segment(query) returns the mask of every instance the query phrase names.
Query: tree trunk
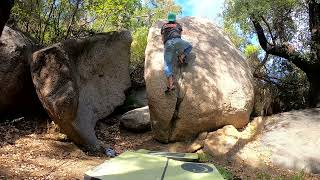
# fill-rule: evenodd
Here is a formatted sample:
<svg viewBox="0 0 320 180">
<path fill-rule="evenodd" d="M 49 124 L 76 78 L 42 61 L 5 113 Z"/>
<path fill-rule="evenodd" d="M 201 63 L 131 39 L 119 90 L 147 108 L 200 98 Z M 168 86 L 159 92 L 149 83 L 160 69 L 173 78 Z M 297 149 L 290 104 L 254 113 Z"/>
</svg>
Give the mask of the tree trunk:
<svg viewBox="0 0 320 180">
<path fill-rule="evenodd" d="M 320 107 L 320 80 L 319 82 L 320 76 L 320 3 L 315 0 L 310 0 L 309 3 L 309 27 L 311 34 L 311 59 L 314 63 L 314 65 L 310 67 L 310 72 L 306 72 L 307 75 L 309 80 L 310 86 L 310 102 L 312 107 Z"/>
<path fill-rule="evenodd" d="M 71 31 L 71 28 L 74 22 L 74 19 L 78 11 L 81 0 L 77 0 L 76 5 L 76 6 L 72 15 L 72 17 L 69 24 L 66 34 L 65 39 L 67 39 L 68 38 Z"/>
<path fill-rule="evenodd" d="M 48 15 L 48 17 L 45 24 L 42 35 L 41 40 L 41 44 L 43 44 L 45 36 L 46 31 L 51 19 L 51 16 L 53 12 L 55 6 L 56 0 L 53 0 L 52 5 L 51 3 L 50 11 Z"/>
<path fill-rule="evenodd" d="M 314 66 L 307 74 L 306 72 L 310 85 L 310 98 L 309 96 L 310 106 L 313 107 L 320 107 L 320 85 L 319 81 L 320 73 L 320 65 L 316 66 Z"/>
<path fill-rule="evenodd" d="M 36 0 L 36 2 L 37 8 L 35 9 L 39 9 L 37 16 L 38 14 L 38 29 L 36 31 L 36 38 L 39 42 L 41 38 L 41 34 L 40 36 L 42 29 L 42 25 L 41 14 L 42 10 L 41 12 L 42 8 L 40 2 L 40 0 Z"/>
</svg>

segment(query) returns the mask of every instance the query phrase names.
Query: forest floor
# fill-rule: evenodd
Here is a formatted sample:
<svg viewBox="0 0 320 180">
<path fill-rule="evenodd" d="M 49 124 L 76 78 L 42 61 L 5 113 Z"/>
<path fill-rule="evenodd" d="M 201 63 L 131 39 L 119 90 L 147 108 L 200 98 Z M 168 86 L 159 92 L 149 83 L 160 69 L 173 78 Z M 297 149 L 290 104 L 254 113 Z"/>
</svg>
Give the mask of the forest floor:
<svg viewBox="0 0 320 180">
<path fill-rule="evenodd" d="M 40 118 L 32 118 L 28 117 L 16 122 L 8 122 L 0 124 L 0 179 L 83 179 L 84 172 L 110 159 L 103 154 L 89 154 L 68 140 L 65 135 L 61 134 L 55 125 L 49 122 L 48 118 L 44 117 Z M 153 140 L 151 132 L 139 133 L 128 132 L 120 126 L 120 121 L 116 118 L 108 118 L 110 119 L 99 121 L 97 124 L 96 130 L 98 138 L 103 141 L 106 145 L 112 147 L 116 152 L 121 153 L 127 150 L 149 149 L 151 150 L 168 151 L 171 145 L 165 145 Z M 274 179 L 271 177 L 282 177 L 276 179 L 320 179 L 319 176 L 312 175 L 273 168 L 263 169 L 257 169 L 237 163 L 227 162 L 219 162 L 218 160 L 208 159 L 211 162 L 218 166 L 222 169 L 222 174 L 231 179 Z"/>
</svg>

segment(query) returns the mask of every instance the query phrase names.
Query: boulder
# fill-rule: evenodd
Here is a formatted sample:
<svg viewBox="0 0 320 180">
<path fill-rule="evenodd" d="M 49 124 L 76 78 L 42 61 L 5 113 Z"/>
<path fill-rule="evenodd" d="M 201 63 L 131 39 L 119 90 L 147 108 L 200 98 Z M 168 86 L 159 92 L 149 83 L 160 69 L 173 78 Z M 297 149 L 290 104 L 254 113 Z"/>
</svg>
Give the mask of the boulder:
<svg viewBox="0 0 320 180">
<path fill-rule="evenodd" d="M 235 153 L 240 151 L 247 144 L 255 140 L 257 136 L 261 134 L 265 124 L 265 117 L 257 117 L 252 121 L 240 132 L 234 127 L 232 125 L 228 125 L 214 132 L 210 132 L 204 139 L 204 146 L 203 150 L 212 156 L 216 158 L 223 159 L 227 159 Z"/>
<path fill-rule="evenodd" d="M 21 110 L 25 110 L 29 107 L 31 102 L 34 102 L 37 97 L 34 88 L 32 84 L 31 76 L 29 68 L 29 63 L 31 60 L 32 55 L 32 51 L 34 47 L 34 43 L 27 37 L 20 32 L 12 29 L 8 27 L 5 27 L 0 40 L 0 103 L 0 116 L 14 114 Z"/>
<path fill-rule="evenodd" d="M 144 131 L 149 130 L 151 126 L 150 124 L 150 120 L 149 107 L 147 106 L 144 107 L 132 110 L 124 114 L 121 118 L 121 122 L 123 126 L 130 130 L 137 131 Z"/>
<path fill-rule="evenodd" d="M 306 173 L 320 174 L 320 152 L 319 150 L 320 142 L 319 138 L 320 134 L 320 108 L 315 108 L 311 109 L 296 110 L 265 117 L 258 117 L 248 124 L 248 126 L 239 133 L 233 126 L 226 126 L 218 131 L 209 133 L 205 141 L 203 150 L 213 156 L 214 159 L 223 162 L 231 162 L 238 165 L 249 165 L 250 168 L 267 169 L 271 169 L 275 167 L 279 170 L 287 170 L 289 169 L 298 172 L 302 171 Z"/>
<path fill-rule="evenodd" d="M 164 22 L 160 21 L 155 24 L 149 31 L 145 65 L 145 77 L 152 128 L 155 138 L 162 142 L 184 141 L 194 137 L 201 132 L 210 131 L 220 128 L 226 125 L 232 125 L 237 128 L 242 128 L 248 123 L 250 114 L 252 110 L 254 97 L 252 74 L 246 61 L 237 49 L 223 32 L 209 20 L 191 17 L 187 17 L 177 20 L 183 26 L 183 39 L 192 43 L 193 47 L 192 53 L 188 58 L 189 64 L 184 67 L 179 67 L 176 60 L 174 67 L 177 90 L 169 96 L 164 93 L 166 86 L 166 78 L 163 71 L 163 44 L 161 40 L 160 29 Z"/>
<path fill-rule="evenodd" d="M 96 122 L 101 119 L 111 114 L 116 107 L 122 104 L 125 99 L 124 91 L 130 87 L 129 68 L 131 34 L 127 31 L 96 34 L 91 37 L 80 39 L 73 39 L 58 43 L 34 53 L 31 65 L 32 78 L 38 95 L 43 105 L 55 123 L 57 123 L 65 134 L 76 143 L 85 145 L 91 149 L 99 148 L 99 144 L 94 129 Z"/>
</svg>

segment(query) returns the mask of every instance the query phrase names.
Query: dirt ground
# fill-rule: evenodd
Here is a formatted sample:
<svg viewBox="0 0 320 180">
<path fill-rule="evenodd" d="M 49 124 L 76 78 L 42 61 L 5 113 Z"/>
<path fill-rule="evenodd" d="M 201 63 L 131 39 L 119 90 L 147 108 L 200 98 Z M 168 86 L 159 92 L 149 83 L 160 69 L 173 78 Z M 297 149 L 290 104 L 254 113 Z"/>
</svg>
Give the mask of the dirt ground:
<svg viewBox="0 0 320 180">
<path fill-rule="evenodd" d="M 68 140 L 65 135 L 61 134 L 56 126 L 51 123 L 46 117 L 34 118 L 28 118 L 18 119 L 17 122 L 10 123 L 8 122 L 0 124 L 0 179 L 83 179 L 83 173 L 108 159 L 104 154 L 89 154 Z M 127 150 L 135 150 L 143 148 L 153 150 L 167 151 L 170 146 L 159 143 L 152 138 L 152 132 L 140 133 L 135 133 L 129 132 L 122 128 L 117 118 L 108 118 L 97 123 L 96 129 L 98 138 L 105 144 L 116 150 L 116 152 L 121 153 Z M 269 179 L 269 173 L 274 177 L 288 177 L 283 179 L 289 179 L 298 173 L 294 172 L 272 168 L 268 169 L 254 169 L 249 166 L 232 162 L 228 162 L 210 159 L 214 164 L 222 166 L 234 174 L 233 179 Z M 302 179 L 320 179 L 320 177 L 304 174 Z"/>
<path fill-rule="evenodd" d="M 89 154 L 68 140 L 65 135 L 61 134 L 57 128 L 49 122 L 48 118 L 25 118 L 13 123 L 0 123 L 0 179 L 83 179 L 83 173 L 108 159 L 104 154 Z M 132 133 L 120 128 L 119 122 L 115 117 L 104 121 L 98 122 L 96 129 L 98 138 L 103 141 L 105 145 L 112 147 L 117 153 L 121 153 L 127 150 L 132 150 L 144 148 L 159 150 L 163 149 L 160 143 L 153 140 L 151 132 L 141 133 L 143 134 Z"/>
</svg>

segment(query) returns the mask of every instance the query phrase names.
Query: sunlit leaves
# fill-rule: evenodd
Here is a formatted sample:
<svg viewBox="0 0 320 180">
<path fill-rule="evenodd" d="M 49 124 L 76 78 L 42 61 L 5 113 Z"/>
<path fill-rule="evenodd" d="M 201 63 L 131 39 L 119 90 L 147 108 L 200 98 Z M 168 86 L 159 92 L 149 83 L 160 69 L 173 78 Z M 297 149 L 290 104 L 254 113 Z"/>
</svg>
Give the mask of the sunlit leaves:
<svg viewBox="0 0 320 180">
<path fill-rule="evenodd" d="M 148 27 L 138 27 L 133 33 L 133 41 L 131 47 L 131 63 L 134 64 L 134 65 L 143 63 L 145 55 L 145 48 L 146 50 L 148 31 L 149 31 Z"/>
<path fill-rule="evenodd" d="M 248 45 L 244 48 L 244 53 L 245 57 L 249 58 L 249 57 L 254 55 L 257 56 L 258 56 L 258 54 L 261 48 L 255 45 L 250 44 Z"/>
</svg>

